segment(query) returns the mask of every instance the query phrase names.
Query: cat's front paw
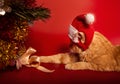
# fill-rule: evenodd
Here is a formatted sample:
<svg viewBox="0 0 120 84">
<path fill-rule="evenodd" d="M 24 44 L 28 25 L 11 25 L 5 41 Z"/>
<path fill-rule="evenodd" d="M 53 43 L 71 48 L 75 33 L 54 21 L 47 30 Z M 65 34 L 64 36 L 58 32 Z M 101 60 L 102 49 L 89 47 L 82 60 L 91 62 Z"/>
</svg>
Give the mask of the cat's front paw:
<svg viewBox="0 0 120 84">
<path fill-rule="evenodd" d="M 74 69 L 73 65 L 71 64 L 66 64 L 65 67 L 65 69 L 72 70 Z"/>
<path fill-rule="evenodd" d="M 90 69 L 90 64 L 86 62 L 77 62 L 75 63 L 66 64 L 65 66 L 65 69 L 72 70 L 81 70 Z"/>
</svg>

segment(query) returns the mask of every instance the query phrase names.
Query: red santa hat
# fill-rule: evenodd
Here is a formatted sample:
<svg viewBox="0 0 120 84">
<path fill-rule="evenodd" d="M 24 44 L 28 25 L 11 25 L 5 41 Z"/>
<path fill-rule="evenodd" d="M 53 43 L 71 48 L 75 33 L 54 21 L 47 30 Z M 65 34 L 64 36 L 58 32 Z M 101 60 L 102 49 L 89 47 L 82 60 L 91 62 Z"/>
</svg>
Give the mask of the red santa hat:
<svg viewBox="0 0 120 84">
<path fill-rule="evenodd" d="M 94 15 L 90 13 L 87 14 L 79 15 L 73 19 L 72 23 L 69 28 L 69 34 L 68 35 L 70 39 L 71 39 L 73 43 L 77 44 L 80 48 L 84 50 L 88 49 L 91 42 L 93 38 L 94 32 L 94 28 L 92 26 L 93 23 L 95 19 L 94 20 Z"/>
</svg>

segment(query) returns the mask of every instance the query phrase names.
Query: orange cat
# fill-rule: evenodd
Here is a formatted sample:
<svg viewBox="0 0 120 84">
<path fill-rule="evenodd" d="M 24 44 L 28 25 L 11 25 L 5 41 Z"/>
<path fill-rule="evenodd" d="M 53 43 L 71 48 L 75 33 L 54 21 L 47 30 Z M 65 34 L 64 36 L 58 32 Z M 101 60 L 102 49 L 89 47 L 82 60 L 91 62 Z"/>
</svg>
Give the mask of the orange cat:
<svg viewBox="0 0 120 84">
<path fill-rule="evenodd" d="M 61 63 L 65 64 L 65 69 L 74 70 L 82 70 L 87 69 L 99 71 L 120 71 L 120 46 L 115 46 L 110 43 L 111 42 L 107 40 L 103 35 L 98 32 L 95 32 L 94 35 L 93 39 L 88 49 L 84 51 L 80 50 L 82 49 L 80 48 L 74 44 L 72 44 L 71 49 L 69 53 L 61 53 L 56 55 L 50 56 L 41 56 L 40 58 L 40 62 L 49 63 L 56 63 L 61 64 Z"/>
<path fill-rule="evenodd" d="M 70 26 L 69 32 L 69 36 L 71 40 L 70 49 L 71 50 L 67 53 L 60 53 L 55 55 L 47 56 L 32 56 L 29 58 L 22 60 L 24 59 L 19 59 L 20 62 L 17 62 L 18 65 L 17 65 L 19 68 L 19 63 L 21 63 L 23 65 L 29 65 L 30 67 L 34 67 L 45 72 L 53 72 L 43 67 L 41 69 L 40 63 L 50 63 L 65 64 L 65 69 L 72 70 L 84 70 L 89 69 L 87 70 L 105 71 L 120 71 L 120 46 L 116 46 L 112 45 L 112 43 L 100 33 L 94 30 L 91 25 L 94 21 L 94 17 L 91 13 L 83 15 L 78 16 L 75 18 Z M 27 52 L 26 51 L 27 55 L 20 56 L 22 58 L 27 56 L 28 57 L 32 54 Z M 35 62 L 38 64 L 33 64 L 33 62 Z M 26 62 L 27 59 L 27 64 Z"/>
</svg>

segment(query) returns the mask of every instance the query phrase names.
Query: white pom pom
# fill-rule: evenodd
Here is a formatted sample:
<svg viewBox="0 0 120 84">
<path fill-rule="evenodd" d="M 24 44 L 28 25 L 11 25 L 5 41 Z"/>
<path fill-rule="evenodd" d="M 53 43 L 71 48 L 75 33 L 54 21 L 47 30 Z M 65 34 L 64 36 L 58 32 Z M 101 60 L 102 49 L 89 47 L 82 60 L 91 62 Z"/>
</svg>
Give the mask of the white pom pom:
<svg viewBox="0 0 120 84">
<path fill-rule="evenodd" d="M 92 25 L 95 20 L 94 15 L 90 13 L 89 13 L 85 15 L 86 23 L 90 25 L 91 23 Z"/>
</svg>

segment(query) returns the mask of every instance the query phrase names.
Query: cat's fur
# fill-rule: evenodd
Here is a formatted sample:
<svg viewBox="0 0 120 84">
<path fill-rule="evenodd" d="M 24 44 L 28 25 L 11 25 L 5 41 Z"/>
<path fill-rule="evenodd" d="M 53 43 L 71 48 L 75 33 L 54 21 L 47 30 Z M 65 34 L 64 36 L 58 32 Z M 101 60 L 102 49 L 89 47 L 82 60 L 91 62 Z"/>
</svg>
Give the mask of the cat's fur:
<svg viewBox="0 0 120 84">
<path fill-rule="evenodd" d="M 43 63 L 50 63 L 65 64 L 65 69 L 72 70 L 87 70 L 85 69 L 89 70 L 102 71 L 120 71 L 120 46 L 116 46 L 112 45 L 112 43 L 105 37 L 100 33 L 99 32 L 95 32 L 94 35 L 93 39 L 88 49 L 84 51 L 80 50 L 82 49 L 80 48 L 76 45 L 77 44 L 71 43 L 70 48 L 70 52 L 66 53 L 60 53 L 55 55 L 49 56 L 42 56 L 38 57 L 40 58 L 40 62 Z"/>
</svg>

